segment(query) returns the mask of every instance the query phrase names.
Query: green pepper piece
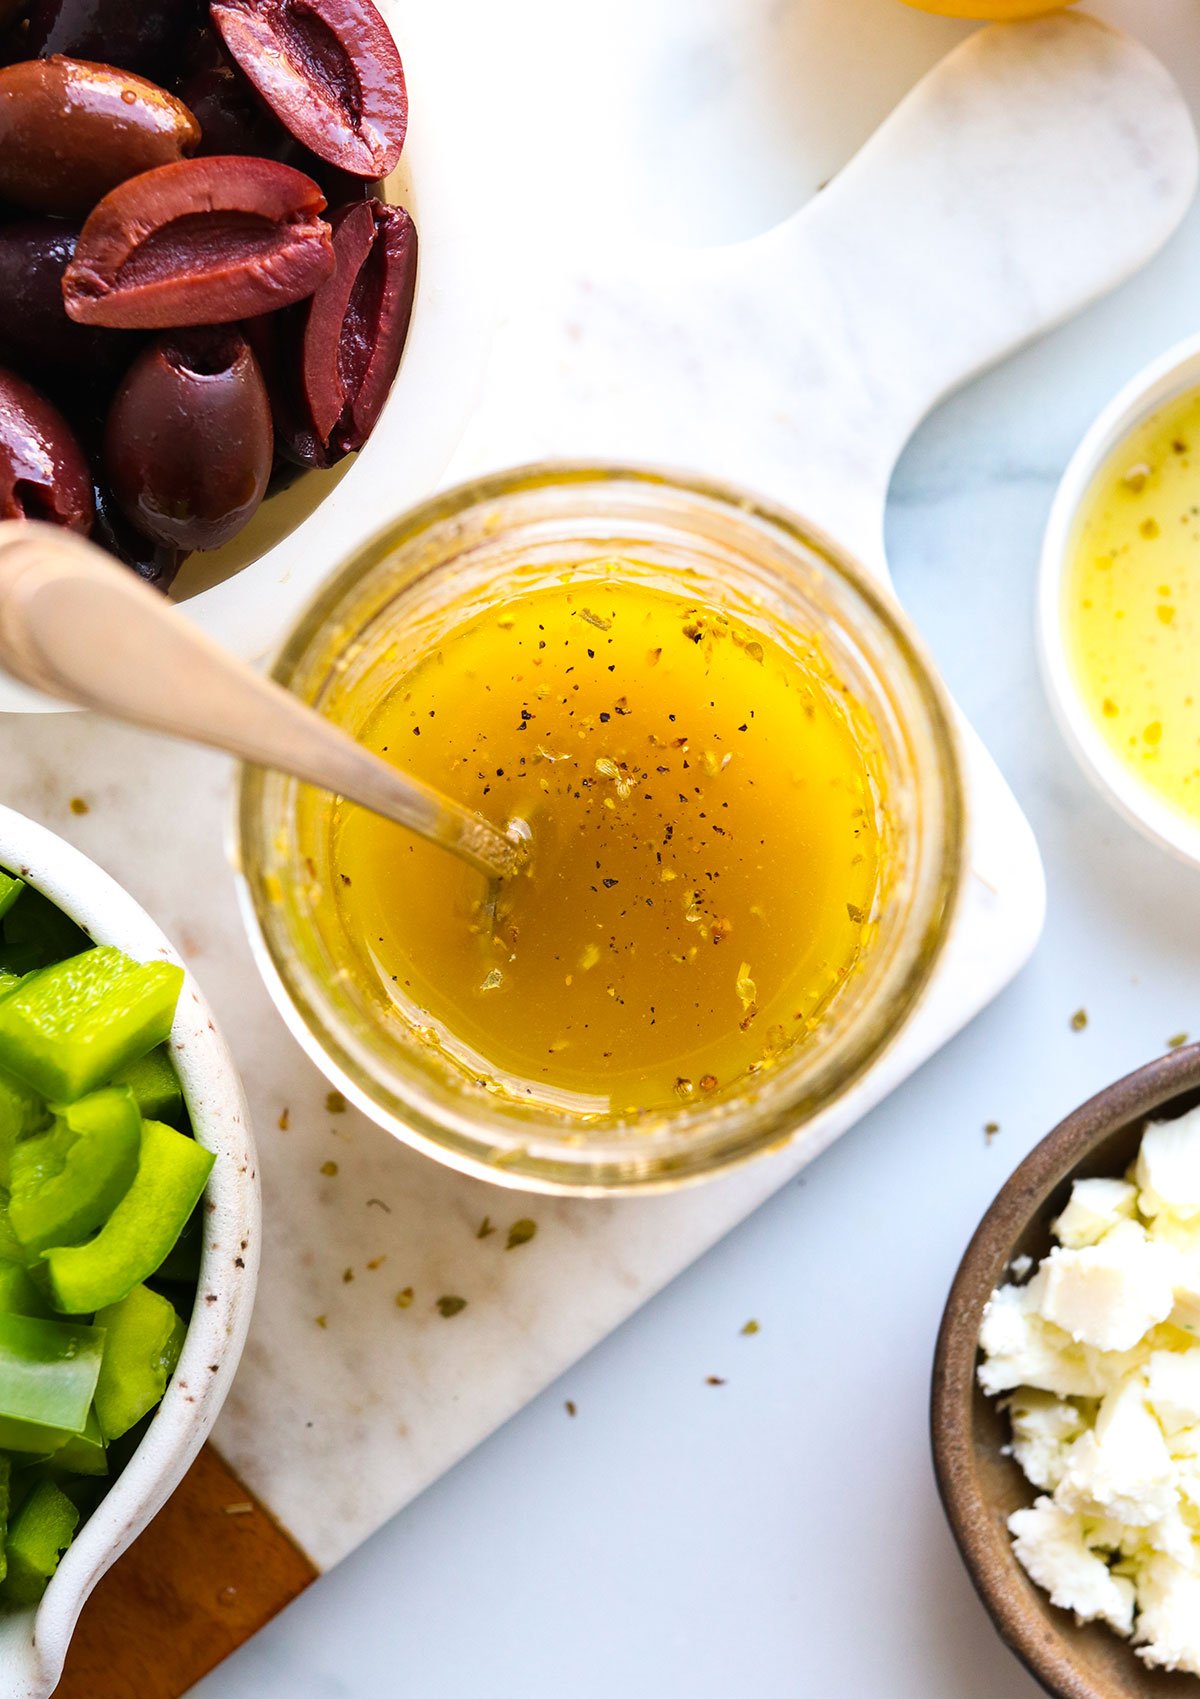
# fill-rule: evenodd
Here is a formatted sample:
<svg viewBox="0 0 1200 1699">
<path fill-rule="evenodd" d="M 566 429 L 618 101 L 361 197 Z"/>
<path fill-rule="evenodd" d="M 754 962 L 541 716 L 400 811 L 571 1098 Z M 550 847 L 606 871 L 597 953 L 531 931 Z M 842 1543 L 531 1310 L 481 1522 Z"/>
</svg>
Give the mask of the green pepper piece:
<svg viewBox="0 0 1200 1699">
<path fill-rule="evenodd" d="M 0 1261 L 23 1263 L 24 1259 L 22 1249 L 11 1228 L 8 1218 L 9 1195 L 5 1188 L 0 1187 Z"/>
<path fill-rule="evenodd" d="M 47 1465 L 48 1471 L 57 1478 L 61 1475 L 80 1475 L 88 1477 L 102 1477 L 108 1475 L 108 1464 L 106 1446 L 95 1407 L 88 1414 L 86 1426 L 81 1434 L 71 1436 L 50 1458 Z"/>
<path fill-rule="evenodd" d="M 29 1259 L 52 1246 L 78 1244 L 105 1222 L 127 1191 L 137 1171 L 142 1121 L 129 1086 L 103 1088 L 64 1108 L 52 1129 L 23 1140 L 12 1150 L 9 1222 Z"/>
<path fill-rule="evenodd" d="M 51 1314 L 50 1308 L 25 1267 L 16 1262 L 0 1260 L 0 1314 L 13 1314 L 46 1318 Z"/>
<path fill-rule="evenodd" d="M 104 1339 L 101 1329 L 71 1322 L 0 1313 L 0 1448 L 40 1454 L 58 1449 L 69 1434 L 83 1432 L 99 1378 Z"/>
<path fill-rule="evenodd" d="M 80 1511 L 52 1480 L 41 1479 L 12 1520 L 6 1540 L 7 1574 L 0 1591 L 5 1603 L 20 1607 L 29 1607 L 38 1603 L 57 1567 L 61 1553 L 69 1546 L 80 1519 Z"/>
<path fill-rule="evenodd" d="M 36 966 L 43 967 L 92 948 L 92 939 L 55 904 L 31 886 L 25 889 L 18 902 L 5 917 L 3 930 L 6 944 L 14 948 L 28 947 L 37 954 Z"/>
<path fill-rule="evenodd" d="M 0 919 L 6 915 L 26 888 L 23 880 L 0 870 Z"/>
<path fill-rule="evenodd" d="M 120 1301 L 138 1284 L 152 1275 L 172 1248 L 203 1191 L 215 1158 L 193 1140 L 157 1121 L 144 1121 L 138 1170 L 132 1184 L 96 1237 L 84 1245 L 52 1248 L 46 1252 L 52 1300 L 58 1310 L 71 1314 L 90 1313 Z"/>
<path fill-rule="evenodd" d="M 159 1046 L 113 1074 L 111 1084 L 127 1084 L 132 1090 L 142 1118 L 162 1121 L 176 1127 L 182 1126 L 183 1112 L 182 1089 L 167 1047 Z"/>
<path fill-rule="evenodd" d="M 155 1281 L 194 1286 L 199 1276 L 202 1253 L 202 1229 L 203 1207 L 198 1206 L 185 1225 L 173 1247 L 155 1272 Z"/>
<path fill-rule="evenodd" d="M 0 1001 L 0 1063 L 52 1101 L 71 1102 L 107 1081 L 115 1072 L 168 1036 L 183 976 L 181 968 L 167 962 L 137 964 L 115 947 L 101 946 L 41 970 Z"/>
<path fill-rule="evenodd" d="M 12 990 L 20 983 L 24 975 L 4 969 L 0 969 L 0 998 Z"/>
<path fill-rule="evenodd" d="M 49 1112 L 43 1100 L 24 1082 L 0 1068 L 0 1185 L 7 1187 L 11 1184 L 11 1155 L 19 1139 L 46 1126 L 48 1122 Z"/>
<path fill-rule="evenodd" d="M 65 1492 L 82 1508 L 84 1498 L 96 1479 L 108 1474 L 107 1449 L 93 1405 L 82 1433 L 68 1435 L 55 1450 L 36 1457 L 20 1455 L 14 1458 L 14 1467 L 21 1468 L 16 1480 L 31 1489 L 36 1480 L 47 1476 L 57 1481 Z M 84 1477 L 77 1484 L 75 1477 Z"/>
<path fill-rule="evenodd" d="M 179 1357 L 187 1328 L 168 1299 L 139 1284 L 120 1302 L 98 1311 L 95 1324 L 105 1331 L 104 1353 L 95 1396 L 95 1408 L 103 1435 L 108 1442 L 118 1438 L 159 1403 Z"/>
</svg>

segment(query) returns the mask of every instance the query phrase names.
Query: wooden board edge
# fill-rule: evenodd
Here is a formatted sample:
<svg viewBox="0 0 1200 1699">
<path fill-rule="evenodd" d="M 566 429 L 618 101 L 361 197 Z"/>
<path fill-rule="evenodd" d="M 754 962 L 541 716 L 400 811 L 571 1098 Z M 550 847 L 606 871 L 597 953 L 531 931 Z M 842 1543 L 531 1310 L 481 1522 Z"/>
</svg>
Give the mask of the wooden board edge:
<svg viewBox="0 0 1200 1699">
<path fill-rule="evenodd" d="M 164 1508 L 100 1582 L 85 1607 L 73 1638 L 56 1699 L 176 1699 L 279 1612 L 317 1577 L 317 1569 L 210 1446 L 204 1449 Z"/>
</svg>

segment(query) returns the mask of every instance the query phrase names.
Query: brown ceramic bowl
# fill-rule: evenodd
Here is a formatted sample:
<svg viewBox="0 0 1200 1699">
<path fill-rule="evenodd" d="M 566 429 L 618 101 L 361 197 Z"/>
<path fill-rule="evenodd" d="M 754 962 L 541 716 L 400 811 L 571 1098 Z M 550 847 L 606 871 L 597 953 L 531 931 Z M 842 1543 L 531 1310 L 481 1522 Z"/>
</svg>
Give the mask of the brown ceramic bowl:
<svg viewBox="0 0 1200 1699">
<path fill-rule="evenodd" d="M 1029 1580 L 1012 1553 L 1006 1522 L 1011 1513 L 1037 1496 L 1016 1463 L 1001 1453 L 1009 1437 L 1007 1420 L 977 1386 L 978 1338 L 984 1304 L 1017 1255 L 1041 1259 L 1051 1247 L 1050 1225 L 1066 1204 L 1073 1178 L 1120 1175 L 1135 1153 L 1146 1118 L 1170 1118 L 1200 1104 L 1200 1043 L 1161 1058 L 1107 1088 L 1068 1117 L 1037 1146 L 1007 1181 L 981 1222 L 963 1258 L 950 1293 L 936 1346 L 931 1409 L 933 1456 L 938 1487 L 951 1528 L 974 1585 L 1003 1639 L 1047 1692 L 1061 1699 L 1182 1699 L 1200 1688 L 1187 1676 L 1146 1669 L 1128 1644 L 1101 1623 L 1081 1626 Z"/>
</svg>

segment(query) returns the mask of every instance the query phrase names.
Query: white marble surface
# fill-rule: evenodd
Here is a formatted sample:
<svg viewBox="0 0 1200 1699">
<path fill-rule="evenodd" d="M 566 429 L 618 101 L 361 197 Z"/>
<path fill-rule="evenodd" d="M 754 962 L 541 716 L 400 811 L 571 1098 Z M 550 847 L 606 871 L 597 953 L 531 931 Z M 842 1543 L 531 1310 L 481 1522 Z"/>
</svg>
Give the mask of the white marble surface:
<svg viewBox="0 0 1200 1699">
<path fill-rule="evenodd" d="M 1200 935 L 1196 883 L 1106 815 L 1048 731 L 1031 660 L 1031 597 L 1038 532 L 1055 478 L 1093 408 L 1145 356 L 1190 328 L 1200 280 L 1200 223 L 1185 233 L 1136 284 L 949 405 L 920 435 L 896 482 L 889 524 L 893 567 L 958 696 L 995 751 L 1039 831 L 1051 875 L 1051 927 L 1031 969 L 962 1038 L 741 1230 L 337 1571 L 203 1687 L 204 1694 L 359 1696 L 397 1690 L 450 1699 L 478 1691 L 593 1694 L 845 1694 L 1022 1696 L 1034 1691 L 989 1631 L 958 1570 L 933 1497 L 923 1430 L 927 1362 L 941 1297 L 968 1230 L 1004 1173 L 1060 1112 L 1200 1018 L 1194 970 Z M 614 0 L 594 35 L 571 10 L 525 0 L 499 17 L 470 8 L 476 52 L 517 69 L 511 151 L 480 138 L 500 195 L 535 169 L 557 204 L 686 238 L 747 234 L 772 222 L 822 179 L 918 69 L 961 32 L 879 1 L 767 5 L 764 0 Z M 250 999 L 211 832 L 221 765 L 202 756 L 180 765 L 132 735 L 114 744 L 128 764 L 97 763 L 86 722 L 57 723 L 55 760 L 43 731 L 5 743 L 7 794 L 113 864 L 194 957 L 215 1004 L 239 1009 L 238 1046 L 264 1062 L 263 1093 L 293 1108 L 292 1132 L 261 1137 L 313 1169 L 349 1149 L 355 1182 L 372 1179 L 369 1130 L 322 1114 L 294 1059 L 273 1042 L 265 998 Z M 327 1232 L 319 1198 L 341 1175 L 314 1183 L 313 1296 L 329 1315 L 367 1280 L 500 1293 L 523 1331 L 522 1288 L 553 1238 L 548 1214 L 535 1243 L 511 1254 L 472 1238 L 473 1211 L 463 1207 L 463 1260 L 454 1267 L 397 1266 L 402 1246 L 375 1272 L 362 1222 L 387 1219 L 366 1203 L 348 1243 Z M 1131 3 L 1108 14 L 1142 30 L 1187 75 L 1193 0 Z M 407 1319 L 382 1299 L 379 1343 L 402 1390 L 411 1376 L 393 1327 Z M 470 1308 L 453 1322 L 466 1388 L 471 1365 Z M 1069 1014 L 1086 1003 L 1092 1020 L 1085 1034 L 1069 1032 Z M 556 52 L 575 66 L 571 87 L 552 73 Z M 330 1439 L 354 1453 L 354 1419 Z M 73 793 L 93 803 L 86 818 L 68 813 Z M 993 1118 L 1003 1130 L 988 1147 L 981 1126 Z M 753 1339 L 737 1331 L 752 1314 L 763 1326 Z"/>
</svg>

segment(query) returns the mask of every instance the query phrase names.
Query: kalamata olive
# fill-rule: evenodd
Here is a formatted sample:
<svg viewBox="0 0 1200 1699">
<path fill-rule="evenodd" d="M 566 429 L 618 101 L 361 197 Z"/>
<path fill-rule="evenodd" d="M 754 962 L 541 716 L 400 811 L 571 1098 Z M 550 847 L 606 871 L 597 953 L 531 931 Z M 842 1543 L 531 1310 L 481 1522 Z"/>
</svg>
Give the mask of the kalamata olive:
<svg viewBox="0 0 1200 1699">
<path fill-rule="evenodd" d="M 318 215 L 326 203 L 317 186 L 304 174 L 273 161 L 220 155 L 166 166 L 122 184 L 102 200 L 85 223 L 63 285 L 67 311 L 76 322 L 120 328 L 162 329 L 189 325 L 231 322 L 305 299 L 335 268 L 329 227 Z"/>
<path fill-rule="evenodd" d="M 158 544 L 138 532 L 126 519 L 106 482 L 101 478 L 94 482 L 95 515 L 92 538 L 150 585 L 164 593 L 169 589 L 186 557 L 185 552 Z"/>
<path fill-rule="evenodd" d="M 78 227 L 58 220 L 26 218 L 0 226 L 0 361 L 36 381 L 69 377 L 73 391 L 81 385 L 110 383 L 136 352 L 137 342 L 130 334 L 75 324 L 66 314 L 61 281 L 75 250 Z"/>
<path fill-rule="evenodd" d="M 25 43 L 27 57 L 42 57 L 58 54 L 103 62 L 159 79 L 171 72 L 178 60 L 187 24 L 197 11 L 195 0 L 33 0 Z"/>
<path fill-rule="evenodd" d="M 200 155 L 249 155 L 273 159 L 307 170 L 298 157 L 303 151 L 289 131 L 278 120 L 225 49 L 221 39 L 211 27 L 196 30 L 189 41 L 183 72 L 176 91 L 198 120 L 202 134 Z"/>
<path fill-rule="evenodd" d="M 103 195 L 128 178 L 178 159 L 200 142 L 199 126 L 183 103 L 153 83 L 109 66 L 60 57 L 22 62 L 0 70 L 0 197 L 33 211 L 70 217 L 87 213 Z"/>
<path fill-rule="evenodd" d="M 416 282 L 418 241 L 415 226 L 405 209 L 373 201 L 347 209 L 338 217 L 334 240 L 339 264 L 334 278 L 317 292 L 309 306 L 303 346 L 302 378 L 306 400 L 319 433 L 349 451 L 361 448 L 374 428 L 398 370 L 410 322 Z"/>
<path fill-rule="evenodd" d="M 91 530 L 94 512 L 91 476 L 86 457 L 66 420 L 43 396 L 15 374 L 0 370 L 0 519 L 41 519 L 86 534 Z"/>
<path fill-rule="evenodd" d="M 330 205 L 341 205 L 378 193 L 377 181 L 354 176 L 326 162 L 300 143 L 277 118 L 226 49 L 212 26 L 195 30 L 190 37 L 176 91 L 196 117 L 202 132 L 200 155 L 238 154 L 274 159 L 304 172 L 316 182 Z"/>
<path fill-rule="evenodd" d="M 342 171 L 303 146 L 280 122 L 224 47 L 216 33 L 210 29 L 194 33 L 177 91 L 202 128 L 200 155 L 249 155 L 276 160 L 302 171 L 316 182 L 330 205 L 340 205 L 377 194 L 378 182 Z"/>
<path fill-rule="evenodd" d="M 273 437 L 270 405 L 260 369 L 244 337 L 232 326 L 220 326 L 173 333 L 156 339 L 135 359 L 110 408 L 105 434 L 105 468 L 117 501 L 129 521 L 146 536 L 166 546 L 185 550 L 217 548 L 236 534 L 259 507 L 272 467 Z"/>
<path fill-rule="evenodd" d="M 411 317 L 417 271 L 417 233 L 409 214 L 401 208 L 370 201 L 339 209 L 331 218 L 337 269 L 309 301 L 279 317 L 274 327 L 277 345 L 263 356 L 280 436 L 287 451 L 304 465 L 325 466 L 362 447 L 372 432 L 396 376 Z"/>
<path fill-rule="evenodd" d="M 401 154 L 407 123 L 407 97 L 401 59 L 390 31 L 371 0 L 210 0 L 211 16 L 232 55 L 283 124 L 318 157 L 356 176 L 380 179 L 393 170 Z"/>
</svg>

